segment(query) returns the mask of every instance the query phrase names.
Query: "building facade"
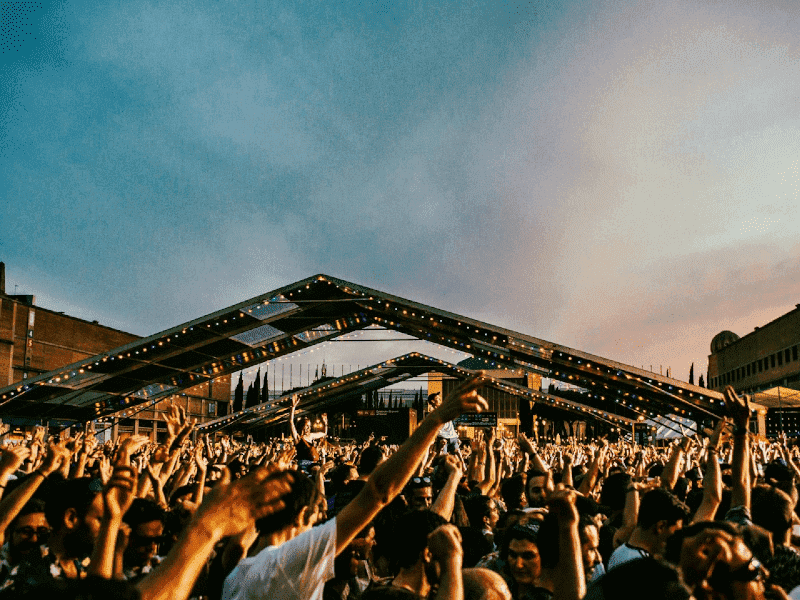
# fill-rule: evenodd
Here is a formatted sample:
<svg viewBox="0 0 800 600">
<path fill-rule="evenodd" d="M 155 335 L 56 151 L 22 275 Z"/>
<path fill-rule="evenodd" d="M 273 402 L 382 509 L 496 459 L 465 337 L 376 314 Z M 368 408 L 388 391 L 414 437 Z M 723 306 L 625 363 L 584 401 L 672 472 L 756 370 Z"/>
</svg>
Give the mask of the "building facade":
<svg viewBox="0 0 800 600">
<path fill-rule="evenodd" d="M 709 359 L 707 384 L 709 388 L 721 392 L 726 385 L 732 385 L 739 393 L 753 393 L 779 386 L 800 389 L 800 304 L 795 309 L 746 335 L 741 337 L 730 331 L 724 331 L 716 335 L 711 342 L 711 352 Z"/>
<path fill-rule="evenodd" d="M 0 262 L 0 387 L 20 382 L 28 378 L 54 370 L 137 340 L 139 336 L 104 326 L 95 321 L 87 321 L 36 306 L 34 295 L 6 295 L 5 290 L 4 265 Z M 172 402 L 184 406 L 189 416 L 201 422 L 227 413 L 231 395 L 230 375 L 226 375 L 205 384 L 188 389 L 143 410 L 136 408 L 117 419 L 116 428 L 119 433 L 136 433 L 150 436 L 154 440 L 167 435 L 162 416 Z"/>
</svg>

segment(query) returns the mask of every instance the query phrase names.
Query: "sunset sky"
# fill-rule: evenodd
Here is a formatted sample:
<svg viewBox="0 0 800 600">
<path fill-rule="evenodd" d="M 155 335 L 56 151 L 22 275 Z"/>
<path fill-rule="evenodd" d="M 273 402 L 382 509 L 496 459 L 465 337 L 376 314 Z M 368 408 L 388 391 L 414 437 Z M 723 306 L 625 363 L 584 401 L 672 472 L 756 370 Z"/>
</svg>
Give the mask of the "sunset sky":
<svg viewBox="0 0 800 600">
<path fill-rule="evenodd" d="M 39 305 L 145 336 L 320 272 L 635 366 L 672 368 L 673 376 L 686 380 L 691 362 L 704 373 L 712 336 L 726 328 L 742 336 L 800 303 L 800 3 L 773 1 L 420 2 L 116 1 L 3 2 L 0 86 L 0 259 L 6 263 L 6 292 L 35 294 Z M 436 354 L 422 343 L 334 344 L 312 360 L 363 366 L 414 349 Z"/>
</svg>

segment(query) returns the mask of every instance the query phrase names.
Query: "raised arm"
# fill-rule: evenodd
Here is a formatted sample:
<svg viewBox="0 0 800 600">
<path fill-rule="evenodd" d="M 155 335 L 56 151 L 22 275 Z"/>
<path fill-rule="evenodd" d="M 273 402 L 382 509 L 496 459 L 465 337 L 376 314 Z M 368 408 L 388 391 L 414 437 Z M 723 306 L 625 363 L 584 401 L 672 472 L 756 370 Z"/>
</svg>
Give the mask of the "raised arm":
<svg viewBox="0 0 800 600">
<path fill-rule="evenodd" d="M 484 377 L 478 376 L 465 381 L 453 389 L 444 401 L 422 421 L 408 440 L 392 455 L 373 471 L 362 490 L 337 516 L 337 554 L 344 550 L 360 531 L 373 519 L 376 514 L 399 494 L 413 474 L 426 449 L 434 440 L 441 426 L 457 417 L 464 412 L 480 412 L 488 408 L 487 401 L 477 394 L 477 389 L 484 384 Z"/>
<path fill-rule="evenodd" d="M 187 600 L 196 580 L 217 542 L 226 537 L 239 534 L 253 526 L 254 521 L 280 510 L 284 505 L 281 499 L 290 489 L 290 475 L 286 473 L 276 473 L 275 467 L 260 467 L 246 476 L 231 483 L 229 471 L 216 485 L 214 491 L 199 509 L 167 556 L 158 567 L 137 584 L 142 600 Z"/>
<path fill-rule="evenodd" d="M 50 474 L 57 471 L 63 462 L 69 462 L 70 453 L 66 446 L 65 441 L 57 445 L 52 443 L 48 449 L 46 457 L 40 467 L 30 475 L 10 493 L 0 501 L 0 533 L 4 533 L 7 527 Z"/>
<path fill-rule="evenodd" d="M 428 547 L 434 560 L 439 566 L 439 582 L 435 600 L 464 600 L 462 575 L 463 551 L 461 544 L 461 536 L 459 531 L 454 525 L 446 524 L 433 531 L 428 537 Z"/>
<path fill-rule="evenodd" d="M 578 490 L 580 494 L 587 496 L 591 493 L 595 486 L 599 476 L 601 464 L 605 457 L 607 450 L 607 446 L 599 448 L 590 465 L 588 471 L 584 477 Z"/>
<path fill-rule="evenodd" d="M 124 514 L 130 507 L 136 495 L 137 475 L 136 469 L 124 464 L 117 464 L 114 469 L 112 476 L 104 492 L 104 512 L 97 538 L 94 543 L 88 573 L 106 579 L 111 579 L 114 571 L 115 549 L 117 545 L 117 539 Z"/>
<path fill-rule="evenodd" d="M 293 394 L 291 398 L 291 408 L 289 421 L 291 437 L 296 445 L 299 441 L 300 437 L 296 429 L 295 422 L 295 417 L 296 409 L 299 403 L 299 398 L 297 394 Z"/>
<path fill-rule="evenodd" d="M 31 454 L 31 450 L 25 446 L 9 446 L 0 447 L 0 498 L 5 491 L 5 487 L 9 478 L 23 463 Z"/>
<path fill-rule="evenodd" d="M 660 478 L 661 482 L 661 486 L 670 491 L 674 488 L 680 475 L 680 466 L 685 454 L 687 453 L 691 442 L 691 438 L 685 437 L 681 441 L 674 446 L 667 464 L 663 470 Z"/>
<path fill-rule="evenodd" d="M 430 510 L 449 521 L 452 515 L 456 491 L 462 475 L 461 462 L 456 456 L 450 455 L 445 457 L 443 465 L 448 474 L 445 484 L 433 503 Z"/>
<path fill-rule="evenodd" d="M 716 425 L 708 444 L 706 451 L 706 462 L 703 483 L 703 493 L 701 503 L 692 519 L 692 523 L 703 521 L 712 521 L 722 500 L 722 481 L 720 465 L 718 459 L 718 449 L 722 432 L 727 422 L 725 419 L 721 419 Z"/>
<path fill-rule="evenodd" d="M 548 500 L 548 507 L 558 518 L 559 556 L 553 580 L 554 587 L 553 594 L 553 600 L 579 600 L 585 596 L 586 588 L 581 547 L 578 528 L 579 516 L 576 506 L 576 492 L 569 490 L 560 490 L 553 493 Z"/>
<path fill-rule="evenodd" d="M 733 453 L 732 470 L 733 482 L 731 498 L 731 507 L 742 506 L 749 512 L 750 504 L 751 490 L 750 486 L 749 429 L 750 409 L 748 396 L 739 397 L 729 384 L 724 391 L 726 408 L 734 423 L 733 438 Z"/>
</svg>

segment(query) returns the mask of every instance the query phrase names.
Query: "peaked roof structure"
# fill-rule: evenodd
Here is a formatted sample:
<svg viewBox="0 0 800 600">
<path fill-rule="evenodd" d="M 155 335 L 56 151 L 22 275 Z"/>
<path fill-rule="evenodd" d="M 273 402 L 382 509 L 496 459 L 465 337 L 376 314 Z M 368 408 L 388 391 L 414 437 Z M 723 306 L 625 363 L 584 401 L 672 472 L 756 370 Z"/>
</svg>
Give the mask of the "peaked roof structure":
<svg viewBox="0 0 800 600">
<path fill-rule="evenodd" d="M 296 393 L 299 397 L 298 416 L 305 412 L 331 407 L 355 398 L 359 398 L 366 392 L 377 390 L 422 374 L 435 371 L 456 378 L 463 379 L 476 375 L 477 371 L 467 369 L 451 363 L 415 352 L 368 367 L 341 377 L 324 381 L 229 415 L 221 417 L 197 426 L 197 431 L 206 432 L 228 429 L 244 430 L 257 426 L 278 423 L 287 419 L 290 411 L 292 395 Z M 630 426 L 636 420 L 571 400 L 518 385 L 500 378 L 489 376 L 489 385 L 515 395 L 528 398 L 581 416 L 600 419 L 617 426 Z"/>
<path fill-rule="evenodd" d="M 0 390 L 0 414 L 88 421 L 158 400 L 226 374 L 305 349 L 352 331 L 376 325 L 473 355 L 491 369 L 503 368 L 533 372 L 587 390 L 587 398 L 610 412 L 619 407 L 636 411 L 644 417 L 671 414 L 696 420 L 723 415 L 724 404 L 719 393 L 530 336 L 488 324 L 325 275 L 316 275 L 118 348 Z"/>
</svg>

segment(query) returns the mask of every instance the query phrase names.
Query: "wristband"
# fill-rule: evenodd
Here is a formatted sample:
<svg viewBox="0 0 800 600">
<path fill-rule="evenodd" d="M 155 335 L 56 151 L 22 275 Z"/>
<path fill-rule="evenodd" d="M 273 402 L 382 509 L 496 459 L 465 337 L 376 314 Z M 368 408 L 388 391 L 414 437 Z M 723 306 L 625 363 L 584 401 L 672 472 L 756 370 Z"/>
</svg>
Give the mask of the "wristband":
<svg viewBox="0 0 800 600">
<path fill-rule="evenodd" d="M 33 472 L 33 474 L 42 476 L 45 481 L 47 479 L 47 475 L 43 474 L 40 470 L 37 470 Z"/>
</svg>

